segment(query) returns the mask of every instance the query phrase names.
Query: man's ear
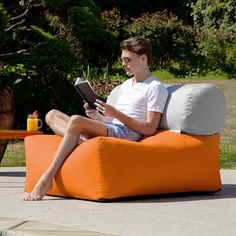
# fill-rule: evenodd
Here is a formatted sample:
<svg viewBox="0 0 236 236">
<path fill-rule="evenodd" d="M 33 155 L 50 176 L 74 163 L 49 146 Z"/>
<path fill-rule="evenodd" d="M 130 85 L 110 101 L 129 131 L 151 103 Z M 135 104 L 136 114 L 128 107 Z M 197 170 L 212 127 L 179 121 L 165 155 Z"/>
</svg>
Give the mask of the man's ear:
<svg viewBox="0 0 236 236">
<path fill-rule="evenodd" d="M 147 57 L 144 53 L 142 56 L 141 54 L 141 59 L 143 63 L 147 63 Z"/>
</svg>

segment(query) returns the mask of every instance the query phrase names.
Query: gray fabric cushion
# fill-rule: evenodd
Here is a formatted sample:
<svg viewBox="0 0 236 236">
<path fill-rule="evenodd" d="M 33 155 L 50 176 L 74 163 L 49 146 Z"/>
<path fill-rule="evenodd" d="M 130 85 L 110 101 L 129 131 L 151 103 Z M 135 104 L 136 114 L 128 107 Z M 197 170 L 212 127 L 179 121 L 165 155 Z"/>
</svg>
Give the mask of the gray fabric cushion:
<svg viewBox="0 0 236 236">
<path fill-rule="evenodd" d="M 173 130 L 180 132 L 183 132 L 196 135 L 211 135 L 222 132 L 223 130 L 226 118 L 226 108 L 224 95 L 222 93 L 215 85 L 206 83 L 202 83 L 200 84 L 172 85 L 165 85 L 168 90 L 169 94 L 164 112 L 163 112 L 159 128 Z M 117 97 L 119 90 L 119 86 L 117 86 L 111 93 L 108 98 L 107 102 L 114 106 L 116 102 Z"/>
<path fill-rule="evenodd" d="M 191 134 L 200 135 L 212 135 L 216 133 L 220 133 L 223 130 L 226 118 L 226 112 L 225 99 L 222 93 L 215 85 L 206 83 L 200 84 L 172 85 L 166 85 L 169 95 L 164 112 L 163 113 L 159 128 L 175 130 Z"/>
</svg>

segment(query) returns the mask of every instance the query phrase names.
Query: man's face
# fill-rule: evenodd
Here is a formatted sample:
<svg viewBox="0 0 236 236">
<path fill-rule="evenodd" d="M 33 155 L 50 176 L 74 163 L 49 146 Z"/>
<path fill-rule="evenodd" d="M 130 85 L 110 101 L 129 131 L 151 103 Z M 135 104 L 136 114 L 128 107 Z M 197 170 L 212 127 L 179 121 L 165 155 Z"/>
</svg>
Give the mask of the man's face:
<svg viewBox="0 0 236 236">
<path fill-rule="evenodd" d="M 141 70 L 142 70 L 144 65 L 147 65 L 146 58 L 146 56 L 144 55 L 138 55 L 134 53 L 127 50 L 122 50 L 121 57 L 122 64 L 125 70 L 127 75 L 130 76 L 131 76 L 137 73 Z"/>
</svg>

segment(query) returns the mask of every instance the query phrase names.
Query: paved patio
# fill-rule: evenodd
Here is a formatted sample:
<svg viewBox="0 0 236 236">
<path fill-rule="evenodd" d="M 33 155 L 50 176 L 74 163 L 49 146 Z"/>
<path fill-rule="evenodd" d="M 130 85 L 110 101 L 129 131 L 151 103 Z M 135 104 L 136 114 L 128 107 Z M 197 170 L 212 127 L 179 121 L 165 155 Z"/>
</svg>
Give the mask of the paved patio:
<svg viewBox="0 0 236 236">
<path fill-rule="evenodd" d="M 24 195 L 25 168 L 6 168 L 0 167 L 0 235 L 87 235 L 95 235 L 144 236 L 157 236 L 162 235 L 166 236 L 201 235 L 213 236 L 218 235 L 225 235 L 230 236 L 236 235 L 236 170 L 221 170 L 223 188 L 221 192 L 209 194 L 185 195 L 171 195 L 142 199 L 135 199 L 116 202 L 102 203 L 72 199 L 67 199 L 55 197 L 45 197 L 44 201 L 36 202 L 25 202 L 21 200 Z"/>
</svg>

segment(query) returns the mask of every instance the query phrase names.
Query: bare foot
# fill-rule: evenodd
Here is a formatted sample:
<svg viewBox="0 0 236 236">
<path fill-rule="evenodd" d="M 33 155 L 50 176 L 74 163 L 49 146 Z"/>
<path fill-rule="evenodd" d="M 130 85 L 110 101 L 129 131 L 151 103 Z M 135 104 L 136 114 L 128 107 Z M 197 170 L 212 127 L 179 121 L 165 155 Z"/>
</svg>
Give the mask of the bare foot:
<svg viewBox="0 0 236 236">
<path fill-rule="evenodd" d="M 47 177 L 43 175 L 39 180 L 30 194 L 29 194 L 22 199 L 25 201 L 38 201 L 43 199 L 43 198 L 51 188 L 52 186 L 52 179 L 48 179 Z"/>
</svg>

